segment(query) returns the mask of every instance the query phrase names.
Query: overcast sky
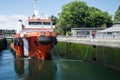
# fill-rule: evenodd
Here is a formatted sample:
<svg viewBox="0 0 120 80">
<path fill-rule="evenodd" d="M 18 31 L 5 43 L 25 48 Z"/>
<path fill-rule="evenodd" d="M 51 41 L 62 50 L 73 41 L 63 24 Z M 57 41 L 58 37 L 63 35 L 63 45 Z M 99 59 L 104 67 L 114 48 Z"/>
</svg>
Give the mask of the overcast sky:
<svg viewBox="0 0 120 80">
<path fill-rule="evenodd" d="M 21 19 L 25 20 L 27 17 L 32 15 L 33 13 L 33 0 L 0 0 L 0 29 L 16 29 L 17 25 L 17 21 L 20 19 Z M 58 13 L 62 12 L 61 11 L 62 5 L 66 4 L 72 1 L 76 1 L 74 0 L 37 0 L 37 8 L 39 12 L 40 17 L 43 13 L 45 17 L 46 16 L 50 16 L 53 15 L 58 16 Z M 90 6 L 95 7 L 103 11 L 107 11 L 110 15 L 114 16 L 115 12 L 118 8 L 120 5 L 120 0 L 80 0 L 86 2 L 87 5 Z"/>
</svg>

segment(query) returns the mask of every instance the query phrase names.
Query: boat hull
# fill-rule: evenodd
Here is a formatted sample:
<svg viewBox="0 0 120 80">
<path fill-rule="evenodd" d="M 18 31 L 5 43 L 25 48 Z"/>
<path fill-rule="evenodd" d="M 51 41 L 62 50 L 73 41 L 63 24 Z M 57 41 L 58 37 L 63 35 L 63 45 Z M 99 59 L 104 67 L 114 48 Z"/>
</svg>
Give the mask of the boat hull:
<svg viewBox="0 0 120 80">
<path fill-rule="evenodd" d="M 57 41 L 56 37 L 51 36 L 47 36 L 41 35 L 43 36 L 34 36 L 30 37 L 16 38 L 14 39 L 14 43 L 11 44 L 11 47 L 14 51 L 16 56 L 19 57 L 27 57 L 41 59 L 51 59 L 51 55 L 50 52 L 52 48 L 53 48 L 56 43 L 57 45 Z"/>
</svg>

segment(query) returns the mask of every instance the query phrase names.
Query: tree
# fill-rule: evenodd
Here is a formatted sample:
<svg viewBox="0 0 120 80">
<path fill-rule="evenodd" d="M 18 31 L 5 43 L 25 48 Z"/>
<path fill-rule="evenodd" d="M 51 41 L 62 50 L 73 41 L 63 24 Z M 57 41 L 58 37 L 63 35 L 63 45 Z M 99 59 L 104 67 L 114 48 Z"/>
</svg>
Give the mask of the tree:
<svg viewBox="0 0 120 80">
<path fill-rule="evenodd" d="M 101 26 L 106 25 L 106 27 L 110 27 L 112 23 L 112 16 L 111 16 L 106 12 L 102 12 L 102 11 L 98 9 L 93 7 L 89 7 L 89 11 L 88 9 L 89 13 L 88 20 L 86 20 L 86 27 L 103 27 Z"/>
<path fill-rule="evenodd" d="M 120 5 L 119 7 L 115 13 L 114 20 L 112 21 L 116 22 L 120 22 Z"/>
<path fill-rule="evenodd" d="M 85 2 L 78 1 L 74 1 L 72 2 L 71 2 L 62 6 L 62 11 L 60 14 L 59 12 L 59 16 L 58 23 L 60 27 L 64 32 L 65 35 L 66 33 L 66 32 L 71 30 L 71 28 L 75 28 L 88 27 L 99 27 L 103 25 L 109 26 L 107 25 L 111 24 L 112 20 L 111 21 L 112 17 L 113 16 L 110 16 L 107 12 L 103 12 L 100 10 L 96 8 L 92 7 L 88 7 Z"/>
<path fill-rule="evenodd" d="M 56 25 L 58 18 L 53 15 L 50 16 L 52 17 L 50 17 L 53 22 L 53 25 Z"/>
<path fill-rule="evenodd" d="M 53 15 L 51 15 L 50 19 L 52 20 L 52 24 L 56 26 L 55 27 L 54 31 L 58 34 L 63 33 L 60 27 L 57 26 L 60 24 L 57 24 L 58 18 Z"/>
</svg>

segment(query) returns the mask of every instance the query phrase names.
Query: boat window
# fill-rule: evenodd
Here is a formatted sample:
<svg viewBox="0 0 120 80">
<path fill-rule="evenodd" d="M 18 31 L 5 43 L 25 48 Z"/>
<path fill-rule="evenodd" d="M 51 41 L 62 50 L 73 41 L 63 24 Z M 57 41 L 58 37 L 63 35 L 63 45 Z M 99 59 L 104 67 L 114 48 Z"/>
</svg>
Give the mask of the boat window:
<svg viewBox="0 0 120 80">
<path fill-rule="evenodd" d="M 43 23 L 41 22 L 30 22 L 27 24 L 32 25 L 41 25 Z"/>
<path fill-rule="evenodd" d="M 43 22 L 43 25 L 50 25 L 50 22 Z"/>
<path fill-rule="evenodd" d="M 42 22 L 44 23 L 40 22 L 28 22 L 29 25 L 50 25 L 51 22 Z"/>
</svg>

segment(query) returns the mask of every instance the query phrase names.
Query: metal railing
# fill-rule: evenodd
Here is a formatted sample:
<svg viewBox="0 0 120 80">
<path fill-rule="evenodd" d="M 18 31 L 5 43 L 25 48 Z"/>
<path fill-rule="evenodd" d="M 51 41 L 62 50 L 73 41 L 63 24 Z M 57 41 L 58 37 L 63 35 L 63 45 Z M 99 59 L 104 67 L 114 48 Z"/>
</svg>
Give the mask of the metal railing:
<svg viewBox="0 0 120 80">
<path fill-rule="evenodd" d="M 0 38 L 13 38 L 13 35 L 0 35 Z"/>
<path fill-rule="evenodd" d="M 74 38 L 87 39 L 118 39 L 119 40 L 120 39 L 120 35 L 95 35 L 94 37 L 91 35 L 86 35 L 74 36 L 63 36 L 59 35 L 58 38 Z"/>
</svg>

